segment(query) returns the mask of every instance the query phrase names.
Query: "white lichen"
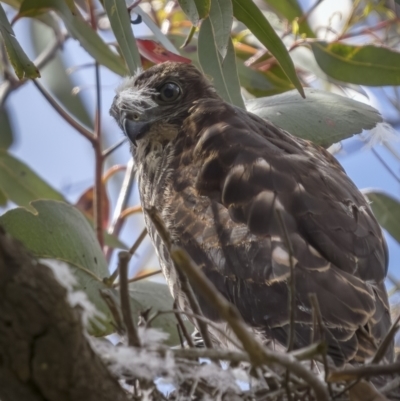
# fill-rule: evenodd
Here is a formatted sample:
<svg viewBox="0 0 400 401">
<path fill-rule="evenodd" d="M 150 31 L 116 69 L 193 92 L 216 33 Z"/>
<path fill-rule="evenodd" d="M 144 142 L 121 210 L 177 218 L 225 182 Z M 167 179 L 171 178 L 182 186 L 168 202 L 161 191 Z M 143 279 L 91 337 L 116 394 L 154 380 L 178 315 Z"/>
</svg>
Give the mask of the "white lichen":
<svg viewBox="0 0 400 401">
<path fill-rule="evenodd" d="M 82 324 L 87 329 L 89 328 L 91 323 L 96 325 L 101 329 L 103 326 L 100 321 L 105 319 L 104 314 L 98 310 L 92 302 L 88 298 L 86 293 L 80 290 L 76 290 L 78 282 L 71 269 L 67 263 L 53 259 L 41 259 L 40 262 L 51 269 L 55 278 L 61 286 L 63 286 L 67 291 L 67 300 L 70 306 L 73 308 L 79 307 Z"/>
</svg>

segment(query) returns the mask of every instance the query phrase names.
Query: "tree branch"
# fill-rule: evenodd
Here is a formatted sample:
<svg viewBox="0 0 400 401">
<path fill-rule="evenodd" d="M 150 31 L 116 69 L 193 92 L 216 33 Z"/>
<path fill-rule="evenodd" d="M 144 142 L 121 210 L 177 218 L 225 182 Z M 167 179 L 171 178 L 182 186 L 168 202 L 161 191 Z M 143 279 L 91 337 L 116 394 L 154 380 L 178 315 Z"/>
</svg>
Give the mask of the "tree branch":
<svg viewBox="0 0 400 401">
<path fill-rule="evenodd" d="M 78 310 L 71 308 L 66 299 L 66 291 L 55 278 L 51 270 L 31 257 L 21 244 L 11 238 L 0 227 L 0 400 L 5 401 L 13 401 L 17 400 L 32 401 L 128 401 L 123 390 L 91 348 L 84 333 Z"/>
</svg>

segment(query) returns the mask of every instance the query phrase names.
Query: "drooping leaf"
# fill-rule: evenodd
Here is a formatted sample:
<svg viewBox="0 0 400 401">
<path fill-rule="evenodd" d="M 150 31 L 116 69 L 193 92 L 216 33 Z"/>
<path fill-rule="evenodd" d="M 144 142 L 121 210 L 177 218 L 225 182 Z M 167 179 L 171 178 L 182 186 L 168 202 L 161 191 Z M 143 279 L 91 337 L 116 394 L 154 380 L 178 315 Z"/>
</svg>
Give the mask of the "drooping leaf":
<svg viewBox="0 0 400 401">
<path fill-rule="evenodd" d="M 239 77 L 240 85 L 253 94 L 257 96 L 264 96 L 272 94 L 275 94 L 276 88 L 274 84 L 268 80 L 268 78 L 262 73 L 253 69 L 249 68 L 244 65 L 243 61 L 237 58 L 236 61 L 237 72 Z M 181 54 L 186 57 L 192 60 L 197 67 L 201 69 L 198 59 L 198 46 L 196 38 L 193 38 L 190 44 L 181 49 Z M 173 34 L 169 34 L 168 37 L 177 47 L 181 46 L 185 39 L 184 35 Z"/>
<path fill-rule="evenodd" d="M 158 43 L 152 40 L 141 39 L 137 39 L 137 44 L 141 55 L 154 63 L 161 63 L 167 61 L 171 61 L 187 63 L 191 63 L 191 60 L 174 53 L 173 53 L 166 49 Z"/>
<path fill-rule="evenodd" d="M 211 4 L 211 0 L 177 0 L 180 6 L 186 15 L 193 24 L 197 25 L 200 19 L 204 19 L 209 16 Z"/>
<path fill-rule="evenodd" d="M 177 55 L 180 53 L 177 48 L 173 45 L 169 39 L 160 29 L 153 21 L 147 13 L 142 9 L 140 5 L 134 8 L 133 12 L 141 16 L 143 23 L 147 25 L 147 26 L 152 32 L 157 42 L 158 42 L 168 51 Z"/>
<path fill-rule="evenodd" d="M 22 206 L 33 211 L 30 202 L 35 200 L 42 199 L 64 200 L 63 196 L 49 185 L 25 164 L 10 154 L 5 149 L 0 149 L 0 190 L 13 202 L 20 206 Z"/>
<path fill-rule="evenodd" d="M 400 52 L 395 51 L 385 47 L 380 47 L 372 45 L 358 46 L 354 46 L 341 43 L 329 43 L 322 41 L 310 43 L 317 63 L 326 74 L 335 79 L 341 81 L 355 84 L 371 86 L 400 85 Z"/>
<path fill-rule="evenodd" d="M 252 0 L 232 0 L 233 7 L 233 11 L 235 18 L 244 23 L 247 27 L 254 35 L 269 51 L 276 59 L 279 63 L 287 76 L 304 98 L 304 92 L 295 70 L 293 62 L 284 44 L 263 14 L 260 9 L 256 6 Z"/>
<path fill-rule="evenodd" d="M 102 0 L 110 22 L 111 27 L 119 45 L 122 54 L 127 64 L 130 75 L 134 75 L 141 64 L 139 53 L 133 33 L 125 0 Z"/>
<path fill-rule="evenodd" d="M 46 86 L 58 101 L 72 114 L 81 122 L 86 126 L 92 128 L 93 123 L 85 104 L 82 100 L 80 94 L 73 94 L 74 85 L 69 74 L 67 74 L 65 64 L 61 56 L 58 52 L 52 60 L 47 63 L 41 71 L 42 78 L 45 82 Z M 31 34 L 33 46 L 37 55 L 41 53 L 52 39 L 55 36 L 51 29 L 35 20 L 31 20 Z M 45 14 L 41 17 L 50 17 L 52 14 Z"/>
<path fill-rule="evenodd" d="M 275 12 L 279 14 L 285 18 L 290 22 L 295 21 L 293 20 L 298 19 L 301 21 L 298 23 L 299 27 L 299 34 L 305 34 L 307 37 L 312 38 L 316 36 L 310 27 L 306 19 L 300 20 L 303 15 L 303 12 L 297 0 L 284 0 L 286 1 L 278 0 L 265 0 L 265 2 L 273 8 Z"/>
<path fill-rule="evenodd" d="M 97 61 L 119 75 L 127 75 L 127 69 L 124 60 L 117 54 L 113 52 L 110 48 L 82 17 L 78 11 L 74 16 L 64 0 L 24 0 L 21 5 L 19 12 L 18 17 L 35 17 L 50 10 L 55 10 L 62 19 L 67 29 L 73 37 L 77 39 L 85 50 Z"/>
<path fill-rule="evenodd" d="M 13 67 L 16 74 L 19 79 L 28 78 L 32 78 L 32 79 L 40 77 L 39 71 L 34 64 L 28 57 L 18 42 L 16 38 L 13 30 L 7 18 L 3 8 L 0 3 L 0 32 L 3 38 L 4 43 L 7 53 L 9 59 Z"/>
<path fill-rule="evenodd" d="M 327 147 L 360 132 L 364 129 L 372 129 L 377 123 L 382 122 L 382 117 L 376 109 L 357 101 L 328 92 L 320 91 L 315 89 L 305 88 L 306 99 L 302 99 L 295 90 L 278 95 L 264 98 L 252 99 L 246 102 L 247 110 L 263 118 L 267 119 L 296 136 L 310 140 L 322 146 Z"/>
<path fill-rule="evenodd" d="M 213 83 L 221 97 L 226 101 L 239 107 L 245 108 L 240 91 L 240 86 L 237 73 L 236 63 L 234 49 L 231 40 L 229 42 L 228 51 L 224 61 L 216 48 L 211 22 L 209 18 L 206 18 L 201 25 L 198 41 L 198 58 L 203 72 L 213 78 Z"/>
<path fill-rule="evenodd" d="M 158 312 L 172 310 L 174 301 L 170 293 L 167 285 L 147 280 L 140 280 L 130 284 L 129 288 L 131 312 L 133 317 L 133 321 L 137 324 L 141 315 L 150 309 L 149 317 Z M 164 343 L 169 346 L 175 346 L 180 344 L 180 341 L 177 329 L 177 322 L 174 314 L 168 313 L 159 316 L 153 320 L 151 327 L 159 329 L 169 334 L 169 338 Z M 119 290 L 107 290 L 108 295 L 112 296 L 116 304 L 120 306 Z M 189 333 L 193 331 L 194 327 L 183 314 L 182 318 Z"/>
<path fill-rule="evenodd" d="M 209 17 L 211 23 L 214 35 L 215 44 L 219 53 L 222 57 L 223 60 L 227 53 L 229 44 L 231 31 L 233 20 L 233 15 L 232 0 L 212 0 Z"/>
<path fill-rule="evenodd" d="M 370 205 L 380 225 L 387 230 L 390 235 L 400 243 L 400 202 L 391 196 L 382 192 L 375 191 L 371 190 L 363 191 L 370 201 Z"/>
<path fill-rule="evenodd" d="M 9 148 L 13 142 L 14 139 L 12 123 L 10 119 L 9 113 L 6 107 L 4 106 L 0 108 L 0 128 L 1 132 L 0 137 L 0 148 L 5 149 Z"/>
<path fill-rule="evenodd" d="M 104 330 L 93 328 L 93 333 L 97 335 L 103 335 L 111 331 L 111 320 L 109 311 L 99 293 L 100 289 L 107 288 L 101 280 L 108 275 L 107 263 L 98 243 L 94 232 L 85 217 L 74 207 L 63 202 L 48 200 L 33 201 L 31 207 L 34 213 L 22 208 L 10 210 L 0 217 L 0 223 L 10 235 L 22 242 L 36 257 L 47 259 L 53 259 L 65 262 L 72 267 L 73 272 L 79 282 L 79 289 L 83 290 L 99 310 L 107 316 Z"/>
</svg>

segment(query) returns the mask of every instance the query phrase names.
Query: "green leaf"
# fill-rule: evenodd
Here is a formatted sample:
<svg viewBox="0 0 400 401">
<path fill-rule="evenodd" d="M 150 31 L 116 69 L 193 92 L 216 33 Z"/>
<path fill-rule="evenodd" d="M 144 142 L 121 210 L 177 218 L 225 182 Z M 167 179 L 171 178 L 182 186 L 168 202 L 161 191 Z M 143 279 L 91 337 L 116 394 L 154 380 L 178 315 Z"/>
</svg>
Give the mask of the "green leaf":
<svg viewBox="0 0 400 401">
<path fill-rule="evenodd" d="M 228 52 L 224 61 L 218 52 L 215 44 L 212 26 L 209 17 L 202 22 L 198 39 L 198 55 L 200 64 L 204 74 L 209 75 L 213 78 L 213 83 L 221 97 L 226 101 L 239 107 L 245 108 L 241 95 L 239 82 L 237 74 L 235 55 L 233 45 L 230 39 L 229 41 Z"/>
<path fill-rule="evenodd" d="M 19 12 L 18 17 L 35 17 L 47 11 L 54 10 L 59 14 L 71 35 L 78 40 L 84 49 L 97 61 L 119 75 L 127 75 L 127 69 L 124 61 L 120 56 L 113 52 L 110 48 L 82 17 L 78 12 L 74 16 L 64 0 L 24 0 L 21 5 Z"/>
<path fill-rule="evenodd" d="M 108 308 L 100 296 L 99 290 L 107 287 L 101 280 L 108 275 L 107 263 L 94 233 L 87 220 L 78 209 L 63 202 L 48 200 L 40 200 L 31 203 L 31 207 L 34 211 L 34 214 L 23 208 L 12 209 L 0 217 L 0 223 L 10 235 L 22 242 L 26 248 L 39 258 L 53 259 L 65 262 L 70 265 L 74 274 L 79 282 L 79 289 L 83 290 L 98 309 L 106 315 L 105 328 L 101 329 L 93 327 L 92 332 L 96 335 L 103 335 L 111 331 L 111 320 Z"/>
<path fill-rule="evenodd" d="M 180 54 L 177 48 L 173 45 L 169 39 L 160 29 L 153 21 L 146 12 L 142 10 L 140 5 L 134 8 L 133 12 L 141 16 L 142 20 L 153 33 L 156 40 L 166 49 L 171 52 L 176 54 Z"/>
<path fill-rule="evenodd" d="M 8 201 L 8 200 L 5 194 L 1 191 L 0 192 L 0 206 L 6 206 Z"/>
<path fill-rule="evenodd" d="M 300 6 L 296 0 L 284 0 L 286 1 L 278 0 L 265 0 L 266 3 L 271 6 L 274 11 L 279 14 L 285 18 L 290 22 L 293 22 L 296 18 L 300 19 L 303 15 L 303 12 Z M 299 33 L 304 34 L 309 38 L 314 38 L 315 36 L 306 19 L 299 23 Z"/>
<path fill-rule="evenodd" d="M 360 132 L 364 129 L 372 129 L 377 123 L 382 122 L 382 117 L 376 109 L 357 101 L 328 92 L 320 91 L 315 89 L 305 88 L 306 99 L 302 99 L 295 90 L 278 95 L 264 98 L 252 99 L 246 102 L 247 110 L 261 117 L 269 120 L 276 125 L 301 138 L 310 140 L 322 146 L 327 147 Z"/>
<path fill-rule="evenodd" d="M 392 197 L 382 192 L 378 192 L 369 190 L 363 192 L 371 202 L 370 205 L 380 225 L 387 230 L 390 235 L 396 240 L 400 243 L 400 205 L 399 201 Z"/>
<path fill-rule="evenodd" d="M 14 138 L 13 137 L 13 129 L 12 125 L 7 108 L 3 106 L 4 107 L 0 107 L 0 128 L 1 132 L 0 137 L 0 148 L 5 149 L 9 148 L 13 142 Z"/>
<path fill-rule="evenodd" d="M 0 149 L 0 188 L 10 200 L 20 206 L 33 210 L 30 204 L 31 201 L 39 199 L 43 199 L 64 200 L 63 196 L 55 190 L 37 175 L 25 164 L 10 154 L 5 149 Z"/>
<path fill-rule="evenodd" d="M 79 94 L 74 95 L 73 92 L 74 85 L 69 74 L 67 74 L 65 65 L 60 53 L 57 53 L 53 59 L 41 70 L 42 78 L 45 82 L 47 87 L 62 105 L 81 122 L 88 127 L 93 128 L 93 122 L 87 109 Z M 37 55 L 43 51 L 50 41 L 54 39 L 54 34 L 50 28 L 32 19 L 31 28 L 31 36 L 33 45 Z M 52 14 L 46 14 L 45 17 L 50 17 Z"/>
<path fill-rule="evenodd" d="M 373 86 L 400 85 L 400 53 L 384 47 L 379 47 L 371 45 L 361 46 L 355 46 L 338 43 L 329 43 L 322 41 L 310 43 L 316 60 L 321 69 L 328 75 L 333 78 L 340 81 L 361 85 Z"/>
<path fill-rule="evenodd" d="M 271 26 L 259 8 L 250 0 L 232 0 L 234 17 L 245 24 L 252 33 L 269 51 L 277 60 L 290 80 L 298 90 L 300 94 L 304 97 L 304 92 L 295 70 L 293 62 L 285 46 L 282 41 Z"/>
<path fill-rule="evenodd" d="M 200 19 L 204 19 L 209 16 L 211 4 L 211 0 L 177 0 L 181 8 L 186 15 L 193 24 L 193 25 L 197 25 Z"/>
<path fill-rule="evenodd" d="M 150 308 L 150 316 L 157 312 L 172 310 L 174 301 L 171 295 L 167 285 L 147 280 L 140 280 L 130 284 L 129 288 L 131 312 L 133 317 L 133 321 L 137 324 L 142 313 L 147 312 Z M 174 314 L 170 313 L 160 315 L 152 321 L 151 327 L 159 329 L 169 334 L 169 338 L 165 340 L 165 345 L 172 346 L 180 345 L 180 341 L 177 329 L 177 322 Z M 108 289 L 107 292 L 114 300 L 117 305 L 120 306 L 120 294 L 118 290 Z M 185 325 L 189 333 L 193 332 L 194 326 L 188 320 L 185 315 L 181 315 Z"/>
<path fill-rule="evenodd" d="M 141 61 L 139 53 L 133 33 L 125 0 L 104 0 L 104 7 L 107 13 L 111 26 L 129 70 L 130 75 L 134 75 L 139 67 L 141 67 Z"/>
<path fill-rule="evenodd" d="M 231 31 L 233 20 L 233 11 L 232 4 L 231 0 L 213 0 L 211 3 L 209 18 L 213 29 L 214 35 L 215 44 L 219 52 L 223 60 L 227 53 L 229 44 Z"/>
<path fill-rule="evenodd" d="M 13 67 L 16 74 L 19 79 L 30 78 L 34 79 L 40 77 L 39 71 L 33 63 L 27 56 L 18 42 L 16 38 L 13 30 L 7 18 L 3 8 L 0 3 L 0 32 L 3 38 L 8 57 Z"/>
</svg>

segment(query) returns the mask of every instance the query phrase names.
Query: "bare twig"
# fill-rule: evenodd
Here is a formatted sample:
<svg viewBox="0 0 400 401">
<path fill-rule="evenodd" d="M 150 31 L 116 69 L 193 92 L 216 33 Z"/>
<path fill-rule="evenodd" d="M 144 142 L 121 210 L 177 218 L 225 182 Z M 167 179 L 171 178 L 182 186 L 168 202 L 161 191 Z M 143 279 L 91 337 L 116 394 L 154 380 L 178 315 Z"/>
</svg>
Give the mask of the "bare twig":
<svg viewBox="0 0 400 401">
<path fill-rule="evenodd" d="M 333 382 L 348 381 L 362 378 L 363 377 L 368 377 L 380 375 L 390 375 L 398 373 L 400 370 L 400 361 L 391 364 L 383 365 L 366 365 L 355 368 L 350 369 L 346 369 L 339 371 L 331 372 L 328 378 L 329 382 Z"/>
<path fill-rule="evenodd" d="M 128 252 L 129 258 L 128 262 L 133 254 L 135 253 L 140 245 L 147 234 L 147 230 L 145 229 L 144 228 L 138 238 Z M 107 284 L 111 285 L 115 280 L 118 276 L 119 272 L 119 268 L 117 267 L 113 273 L 109 277 L 105 279 L 107 283 Z"/>
<path fill-rule="evenodd" d="M 400 314 L 395 321 L 386 335 L 384 339 L 379 346 L 371 362 L 371 364 L 376 364 L 380 362 L 381 360 L 385 355 L 388 348 L 391 344 L 396 334 L 400 327 L 399 324 L 400 318 Z"/>
<path fill-rule="evenodd" d="M 149 214 L 159 233 L 164 240 L 165 244 L 169 244 L 171 257 L 176 267 L 184 273 L 191 282 L 196 284 L 197 289 L 213 308 L 217 310 L 222 318 L 226 321 L 249 355 L 251 363 L 256 367 L 264 365 L 275 364 L 282 366 L 308 383 L 313 390 L 318 400 L 323 401 L 328 401 L 329 398 L 326 384 L 321 382 L 315 375 L 299 362 L 291 355 L 266 350 L 262 343 L 254 336 L 250 332 L 247 326 L 236 307 L 229 302 L 215 287 L 208 279 L 197 265 L 196 266 L 189 256 L 181 247 L 171 244 L 171 239 L 163 223 L 161 218 L 155 210 L 150 210 Z"/>
<path fill-rule="evenodd" d="M 203 315 L 203 314 L 199 305 L 196 297 L 186 275 L 175 262 L 176 261 L 172 258 L 174 262 L 181 285 L 181 289 L 186 296 L 191 309 L 196 315 Z M 151 209 L 153 210 L 148 210 L 148 213 L 159 234 L 162 238 L 168 250 L 171 252 L 171 246 L 172 246 L 170 237 L 162 220 L 158 213 L 155 209 Z M 212 344 L 207 327 L 207 325 L 204 321 L 197 319 L 197 326 L 200 333 L 207 348 L 212 348 Z"/>
<path fill-rule="evenodd" d="M 104 159 L 114 152 L 117 149 L 123 144 L 127 141 L 127 138 L 122 138 L 122 139 L 102 152 L 102 155 L 103 159 Z"/>
<path fill-rule="evenodd" d="M 188 332 L 185 326 L 180 313 L 176 313 L 176 311 L 174 314 L 180 328 L 185 339 L 187 343 L 190 348 L 194 348 L 194 344 L 192 340 L 192 338 Z M 175 300 L 174 303 L 173 309 L 177 309 L 177 304 Z"/>
<path fill-rule="evenodd" d="M 293 349 L 295 336 L 295 315 L 296 303 L 295 294 L 296 294 L 294 270 L 293 255 L 293 250 L 292 246 L 287 229 L 286 225 L 282 217 L 280 210 L 276 209 L 276 211 L 285 241 L 289 256 L 290 275 L 289 288 L 289 320 L 290 324 L 289 329 L 289 337 L 288 341 L 287 350 L 290 351 Z"/>
<path fill-rule="evenodd" d="M 276 352 L 268 351 L 263 346 L 249 331 L 238 310 L 223 297 L 206 277 L 197 265 L 196 267 L 182 248 L 175 246 L 171 246 L 171 255 L 176 265 L 181 268 L 192 282 L 196 283 L 196 287 L 206 300 L 218 311 L 221 316 L 229 325 L 242 344 L 248 354 L 253 365 L 258 366 L 265 364 L 277 364 L 284 367 L 301 378 L 308 383 L 315 393 L 318 400 L 329 400 L 326 385 L 319 380 L 316 376 L 302 365 L 292 356 Z"/>
<path fill-rule="evenodd" d="M 120 291 L 120 295 L 121 307 L 124 323 L 127 331 L 128 343 L 131 346 L 138 347 L 142 346 L 141 345 L 140 339 L 132 318 L 129 295 L 129 288 L 127 274 L 128 276 L 128 265 L 131 255 L 127 252 L 123 251 L 118 254 L 119 259 L 119 263 L 118 270 L 119 268 Z"/>
<path fill-rule="evenodd" d="M 70 125 L 74 128 L 83 136 L 87 139 L 93 144 L 95 142 L 95 138 L 92 132 L 79 123 L 57 103 L 55 99 L 51 96 L 37 80 L 33 80 L 34 84 L 41 93 L 58 114 Z"/>
<path fill-rule="evenodd" d="M 134 177 L 134 163 L 132 157 L 127 165 L 127 167 L 121 189 L 118 198 L 117 203 L 113 215 L 112 222 L 108 230 L 108 234 L 113 234 L 118 236 L 119 233 L 122 228 L 124 220 L 120 218 L 121 213 L 126 207 L 130 193 L 132 188 Z M 105 253 L 108 261 L 110 260 L 113 252 L 113 248 L 108 248 Z"/>
</svg>

